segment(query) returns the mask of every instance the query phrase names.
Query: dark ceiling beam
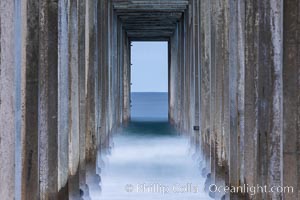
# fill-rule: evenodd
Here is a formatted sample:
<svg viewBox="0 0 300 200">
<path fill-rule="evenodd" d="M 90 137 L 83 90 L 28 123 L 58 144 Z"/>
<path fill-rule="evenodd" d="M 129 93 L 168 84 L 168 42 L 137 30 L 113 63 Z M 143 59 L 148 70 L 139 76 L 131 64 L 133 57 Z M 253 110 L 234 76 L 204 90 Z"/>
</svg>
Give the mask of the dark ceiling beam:
<svg viewBox="0 0 300 200">
<path fill-rule="evenodd" d="M 163 36 L 155 37 L 150 37 L 144 36 L 146 37 L 129 37 L 129 40 L 132 41 L 169 41 L 170 38 L 168 37 L 161 37 Z"/>
<path fill-rule="evenodd" d="M 112 0 L 113 4 L 114 11 L 117 15 L 122 24 L 123 29 L 125 30 L 129 38 L 133 40 L 161 41 L 165 41 L 169 39 L 175 31 L 177 24 L 183 16 L 183 12 L 187 9 L 188 4 L 188 0 L 122 0 Z"/>
<path fill-rule="evenodd" d="M 139 31 L 138 30 L 142 31 L 145 30 L 159 30 L 157 31 L 162 30 L 173 30 L 177 27 L 175 26 L 162 26 L 164 27 L 158 26 L 125 26 L 123 27 L 127 30 L 135 30 Z"/>
</svg>

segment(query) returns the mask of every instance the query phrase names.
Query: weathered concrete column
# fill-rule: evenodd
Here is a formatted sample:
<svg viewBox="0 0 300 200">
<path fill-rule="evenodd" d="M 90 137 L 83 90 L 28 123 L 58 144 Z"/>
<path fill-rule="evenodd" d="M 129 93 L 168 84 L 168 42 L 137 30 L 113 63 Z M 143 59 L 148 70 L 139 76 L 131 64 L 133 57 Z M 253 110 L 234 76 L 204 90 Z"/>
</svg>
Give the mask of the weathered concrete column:
<svg viewBox="0 0 300 200">
<path fill-rule="evenodd" d="M 102 112 L 102 106 L 104 102 L 102 101 L 103 95 L 105 95 L 102 90 L 102 80 L 103 82 L 102 73 L 102 68 L 105 68 L 102 62 L 103 57 L 102 56 L 102 52 L 111 50 L 106 47 L 102 46 L 106 41 L 104 40 L 103 36 L 109 27 L 103 26 L 105 24 L 106 20 L 104 13 L 108 8 L 107 7 L 107 2 L 103 1 L 95 1 L 95 16 L 96 14 L 97 18 L 95 21 L 95 48 L 96 55 L 95 56 L 95 63 L 94 67 L 95 73 L 95 108 L 95 130 L 96 136 L 95 141 L 96 139 L 96 146 L 99 154 L 100 150 L 101 152 L 101 148 L 100 146 L 101 140 L 102 120 L 103 119 Z"/>
<path fill-rule="evenodd" d="M 245 5 L 245 110 L 244 117 L 245 121 L 244 125 L 245 130 L 244 139 L 244 178 L 245 183 L 249 185 L 253 185 L 257 184 L 257 180 L 259 175 L 257 173 L 258 167 L 257 163 L 252 161 L 258 159 L 258 85 L 258 54 L 259 42 L 258 37 L 259 37 L 258 14 L 258 7 L 259 1 L 253 1 L 249 2 L 247 1 Z M 256 197 L 250 197 L 254 199 Z"/>
<path fill-rule="evenodd" d="M 117 28 L 117 39 L 118 37 L 117 44 L 117 53 L 118 71 L 118 81 L 117 86 L 119 87 L 118 90 L 119 90 L 118 92 L 120 96 L 124 97 L 123 90 L 124 82 L 123 78 L 124 70 L 123 50 L 124 40 L 124 32 L 122 24 L 119 19 L 118 21 Z M 123 99 L 118 98 L 117 100 L 118 102 L 118 123 L 120 126 L 123 122 L 123 115 L 124 111 Z"/>
<path fill-rule="evenodd" d="M 270 129 L 271 137 L 269 138 L 270 142 L 269 153 L 270 154 L 268 170 L 269 172 L 269 186 L 283 185 L 283 170 L 282 166 L 283 160 L 283 151 L 282 147 L 283 139 L 283 78 L 282 80 L 283 65 L 282 61 L 283 57 L 283 2 L 280 0 L 277 1 L 270 1 L 270 20 L 271 40 L 271 44 L 270 44 L 272 48 L 271 53 L 271 72 L 272 80 L 271 78 L 272 98 L 270 103 L 271 107 L 271 125 Z M 282 194 L 279 192 L 271 193 L 271 199 L 278 199 L 282 198 Z"/>
<path fill-rule="evenodd" d="M 79 100 L 79 50 L 78 46 L 79 44 L 78 31 L 79 27 L 78 16 L 78 2 L 76 1 L 69 0 L 68 21 L 68 34 L 69 36 L 68 41 L 69 53 L 68 57 L 69 61 L 68 63 L 69 79 L 69 125 L 69 135 L 68 139 L 69 147 L 69 155 L 68 172 L 69 178 L 68 185 L 69 199 L 78 199 L 79 197 L 79 160 L 79 152 L 80 148 L 79 143 L 79 135 L 80 131 L 79 126 L 79 109 L 80 107 Z"/>
<path fill-rule="evenodd" d="M 98 32 L 98 18 L 102 19 L 97 15 L 99 6 L 98 2 L 94 0 L 90 0 L 86 2 L 86 38 L 85 42 L 86 48 L 85 54 L 86 60 L 85 59 L 86 71 L 86 133 L 85 137 L 86 141 L 86 152 L 85 156 L 86 160 L 86 182 L 89 188 L 89 193 L 93 190 L 92 186 L 100 183 L 95 183 L 96 171 L 96 164 L 98 140 L 98 125 L 96 115 L 98 114 L 96 111 L 96 97 L 95 99 L 96 91 L 96 82 L 96 76 L 98 76 L 96 69 L 98 68 L 97 55 L 102 56 L 101 55 L 97 48 L 98 46 L 97 42 Z"/>
<path fill-rule="evenodd" d="M 194 91 L 195 86 L 194 86 L 193 82 L 195 78 L 194 75 L 193 54 L 194 50 L 193 46 L 194 42 L 192 41 L 193 39 L 193 25 L 194 21 L 193 16 L 193 0 L 189 0 L 189 9 L 187 9 L 186 14 L 185 21 L 186 19 L 185 28 L 186 26 L 185 47 L 185 80 L 185 84 L 184 82 L 186 95 L 184 96 L 185 100 L 185 113 L 186 117 L 185 119 L 186 123 L 184 127 L 185 127 L 186 132 L 190 134 L 190 138 L 192 142 L 195 138 L 194 133 L 192 127 L 193 127 L 194 119 L 195 94 Z"/>
<path fill-rule="evenodd" d="M 22 1 L 22 31 L 18 34 L 22 35 L 22 42 L 18 44 L 22 49 L 22 62 L 17 65 L 23 66 L 18 73 L 22 73 L 21 78 L 21 91 L 16 91 L 16 94 L 20 92 L 22 104 L 24 105 L 22 109 L 22 126 L 21 133 L 16 141 L 20 141 L 22 145 L 18 145 L 20 152 L 16 152 L 16 157 L 21 156 L 23 162 L 19 164 L 16 158 L 17 166 L 22 167 L 22 172 L 16 178 L 16 184 L 19 184 L 19 180 L 21 183 L 21 192 L 17 186 L 16 189 L 16 199 L 30 199 L 35 200 L 39 199 L 39 174 L 38 151 L 38 93 L 39 83 L 38 79 L 39 57 L 39 30 L 39 6 L 38 1 L 28 0 L 26 1 Z"/>
<path fill-rule="evenodd" d="M 110 11 L 108 6 L 108 2 L 105 1 L 100 3 L 100 11 L 99 13 L 103 22 L 100 25 L 100 30 L 102 30 L 100 36 L 100 50 L 99 54 L 100 58 L 100 68 L 101 72 L 100 77 L 101 105 L 101 119 L 100 124 L 101 128 L 99 131 L 99 137 L 98 144 L 104 149 L 105 146 L 107 146 L 107 135 L 109 131 L 109 125 L 111 114 L 109 111 L 110 109 L 110 88 L 111 90 L 110 79 L 111 81 L 110 72 L 111 68 L 110 63 L 110 57 L 109 57 L 111 49 L 110 44 L 110 21 Z"/>
<path fill-rule="evenodd" d="M 225 123 L 225 130 L 227 137 L 225 145 L 226 147 L 226 152 L 228 163 L 228 175 L 226 179 L 227 184 L 231 186 L 237 187 L 244 183 L 243 173 L 244 147 L 244 93 L 245 77 L 244 34 L 244 23 L 245 5 L 244 1 L 239 1 L 231 0 L 229 3 L 229 9 L 230 13 L 229 22 L 229 62 L 228 64 L 229 68 L 226 72 L 226 91 L 228 101 L 225 100 L 226 104 L 225 108 L 230 108 L 224 114 L 224 118 L 227 119 Z M 226 194 L 231 199 L 238 199 L 239 192 L 234 193 Z"/>
<path fill-rule="evenodd" d="M 0 170 L 0 196 L 5 200 L 15 199 L 15 142 L 16 140 L 15 135 L 16 131 L 15 127 L 16 121 L 15 115 L 17 111 L 15 101 L 16 72 L 15 67 L 15 38 L 15 17 L 16 13 L 14 1 L 0 1 L 0 55 L 1 56 L 0 63 L 0 130 L 0 163 L 1 161 Z"/>
<path fill-rule="evenodd" d="M 118 19 L 117 15 L 116 15 L 111 1 L 109 5 L 110 13 L 110 28 L 111 26 L 110 39 L 111 51 L 110 56 L 111 62 L 110 60 L 111 70 L 111 101 L 110 108 L 111 106 L 110 112 L 111 114 L 110 131 L 108 134 L 108 139 L 107 143 L 108 147 L 110 147 L 110 143 L 113 131 L 116 130 L 118 124 L 117 120 L 118 114 L 118 101 L 119 91 L 118 93 L 119 87 L 117 82 L 118 78 L 118 71 L 117 52 L 117 48 L 118 38 L 117 31 Z"/>
<path fill-rule="evenodd" d="M 170 90 L 170 99 L 171 97 L 170 103 L 174 98 L 174 116 L 171 115 L 170 118 L 178 130 L 187 131 L 183 129 L 184 123 L 185 120 L 183 116 L 185 111 L 184 102 L 184 76 L 185 78 L 184 61 L 185 52 L 184 43 L 184 17 L 185 15 L 183 14 L 182 18 L 178 23 L 176 27 L 176 31 L 174 33 L 173 37 L 170 42 L 174 45 L 174 47 L 171 51 L 171 58 L 174 57 L 171 61 L 171 66 L 170 88 L 173 88 L 173 90 Z"/>
<path fill-rule="evenodd" d="M 174 33 L 170 39 L 169 44 L 170 57 L 169 64 L 170 65 L 169 70 L 169 117 L 169 121 L 174 125 L 178 124 L 178 110 L 179 110 L 177 106 L 178 104 L 178 100 L 177 96 L 178 94 L 179 84 L 176 82 L 181 79 L 179 79 L 179 75 L 178 71 L 179 66 L 178 59 L 179 55 L 178 54 L 179 48 L 178 50 L 179 40 L 179 30 L 178 25 L 177 25 Z"/>
<path fill-rule="evenodd" d="M 68 15 L 69 29 L 69 71 L 69 96 L 70 94 L 69 103 L 69 145 L 69 175 L 75 175 L 78 167 L 79 159 L 79 100 L 79 76 L 78 69 L 79 71 L 78 64 L 78 21 L 77 2 L 69 0 L 69 11 Z"/>
<path fill-rule="evenodd" d="M 86 68 L 86 90 L 87 88 L 86 95 L 86 116 L 87 121 L 86 122 L 86 162 L 92 162 L 96 157 L 96 149 L 97 149 L 96 145 L 95 124 L 95 104 L 94 100 L 95 84 L 95 79 L 94 62 L 96 54 L 95 49 L 95 40 L 96 36 L 95 23 L 95 4 L 94 0 L 87 1 L 86 10 L 86 49 L 85 54 L 86 52 L 86 64 L 85 62 Z"/>
<path fill-rule="evenodd" d="M 227 99 L 229 98 L 228 81 L 228 68 L 227 68 L 229 60 L 228 56 L 229 40 L 228 42 L 229 28 L 229 1 L 212 1 L 212 13 L 214 34 L 212 36 L 211 40 L 214 40 L 214 46 L 212 49 L 212 68 L 215 68 L 211 72 L 212 76 L 211 81 L 216 83 L 213 83 L 212 90 L 214 90 L 214 97 L 212 100 L 211 105 L 212 109 L 211 113 L 212 133 L 214 136 L 213 143 L 214 141 L 214 150 L 213 150 L 215 154 L 214 159 L 214 170 L 212 170 L 212 177 L 215 172 L 215 183 L 218 185 L 225 185 L 224 181 L 225 177 L 226 159 L 226 133 L 225 122 L 224 113 L 225 109 L 229 106 Z M 216 199 L 220 199 L 223 194 L 219 192 L 215 194 Z"/>
<path fill-rule="evenodd" d="M 69 151 L 69 114 L 69 72 L 68 68 L 69 64 L 68 54 L 69 50 L 68 41 L 69 41 L 68 26 L 68 0 L 59 0 L 59 4 L 58 30 L 58 55 L 59 53 L 58 62 L 59 73 L 58 76 L 58 134 L 59 132 L 58 139 L 58 189 L 60 192 L 60 197 L 68 198 L 63 195 L 66 195 L 68 187 L 67 187 L 69 171 L 68 173 Z"/>
<path fill-rule="evenodd" d="M 282 184 L 282 150 L 281 148 L 282 140 L 282 62 L 282 4 L 281 0 L 275 1 L 266 0 L 259 4 L 259 34 L 265 36 L 259 38 L 259 55 L 258 60 L 259 64 L 258 71 L 258 143 L 259 147 L 258 164 L 258 171 L 260 180 L 257 182 L 261 185 L 277 186 Z M 281 194 L 273 192 L 275 193 L 262 193 L 258 195 L 259 198 L 266 199 L 280 199 Z"/>
<path fill-rule="evenodd" d="M 190 47 L 189 49 L 190 43 L 190 35 L 191 29 L 190 31 L 191 19 L 191 11 L 192 7 L 188 7 L 190 8 L 185 11 L 183 20 L 184 20 L 183 28 L 184 28 L 183 42 L 183 46 L 184 50 L 182 53 L 183 54 L 183 58 L 184 68 L 182 73 L 183 77 L 181 84 L 182 84 L 184 89 L 182 90 L 183 108 L 183 116 L 182 132 L 188 133 L 192 133 L 190 132 L 191 124 L 191 119 L 190 106 L 192 102 L 193 98 L 190 98 L 191 93 L 190 88 L 190 72 L 191 68 L 190 63 L 190 53 L 189 55 Z M 190 5 L 190 0 L 189 3 Z"/>
<path fill-rule="evenodd" d="M 199 90 L 200 85 L 199 81 L 200 71 L 199 72 L 200 67 L 198 62 L 199 58 L 199 32 L 198 27 L 199 29 L 199 18 L 198 5 L 198 1 L 191 0 L 189 3 L 189 8 L 186 17 L 188 20 L 186 38 L 186 60 L 187 76 L 185 81 L 186 83 L 186 90 L 190 93 L 188 94 L 189 100 L 187 107 L 187 115 L 189 120 L 187 125 L 188 129 L 187 130 L 190 134 L 194 149 L 195 153 L 195 157 L 199 153 L 198 149 L 199 145 L 199 130 L 195 127 L 199 127 L 200 123 Z"/>
<path fill-rule="evenodd" d="M 215 57 L 215 51 L 216 47 L 215 42 L 216 32 L 215 23 L 216 25 L 216 20 L 214 16 L 213 16 L 216 11 L 215 5 L 211 2 L 210 1 L 211 15 L 211 57 L 210 80 L 210 126 L 210 157 L 210 170 L 209 183 L 215 183 L 216 181 L 216 172 L 215 174 L 216 168 L 216 147 L 215 143 L 216 137 L 214 123 L 215 103 L 214 104 L 216 97 L 216 67 L 215 62 L 216 64 Z M 211 194 L 211 198 L 212 196 L 214 199 L 215 194 Z"/>
<path fill-rule="evenodd" d="M 85 45 L 86 37 L 86 1 L 78 1 L 78 49 L 79 55 L 78 59 L 79 71 L 79 182 L 80 188 L 84 194 L 84 195 L 88 192 L 86 182 L 86 140 L 85 141 L 86 133 L 86 64 L 85 66 L 86 58 L 86 49 Z"/>
<path fill-rule="evenodd" d="M 194 121 L 192 125 L 195 132 L 195 139 L 196 153 L 199 154 L 200 152 L 200 146 L 202 137 L 201 136 L 201 131 L 200 127 L 201 123 L 201 108 L 200 104 L 201 104 L 200 98 L 201 84 L 201 69 L 200 64 L 201 57 L 200 54 L 201 50 L 200 23 L 200 1 L 195 0 L 193 3 L 193 40 L 192 38 L 194 52 L 193 53 L 194 76 L 195 76 L 193 83 L 194 85 L 195 100 L 194 105 Z M 196 126 L 200 128 L 197 130 Z"/>
<path fill-rule="evenodd" d="M 130 78 L 131 66 L 130 47 L 131 49 L 130 42 L 126 34 L 125 30 L 123 30 L 123 43 L 122 47 L 123 55 L 123 75 L 122 79 L 123 85 L 123 92 L 122 90 L 123 96 L 123 113 L 122 117 L 123 123 L 127 123 L 130 119 L 130 104 L 131 99 L 130 88 Z"/>
<path fill-rule="evenodd" d="M 243 114 L 239 105 L 243 106 L 243 97 L 240 97 L 242 91 L 244 90 L 239 91 L 239 87 L 243 87 L 241 82 L 239 81 L 243 79 L 244 74 L 242 70 L 243 70 L 243 58 L 242 54 L 244 50 L 241 46 L 243 42 L 241 38 L 239 38 L 239 33 L 241 32 L 240 27 L 243 27 L 242 21 L 239 17 L 239 6 L 240 2 L 233 0 L 229 2 L 230 9 L 229 38 L 230 39 L 229 46 L 229 70 L 227 70 L 226 79 L 228 79 L 227 85 L 230 87 L 226 87 L 227 91 L 230 101 L 229 109 L 229 113 L 225 113 L 230 116 L 230 129 L 227 133 L 229 140 L 226 144 L 227 148 L 226 155 L 227 153 L 229 164 L 229 181 L 231 185 L 235 186 L 239 186 L 239 173 L 240 156 L 239 145 L 240 147 L 239 135 L 242 136 L 239 127 L 239 114 Z"/>
<path fill-rule="evenodd" d="M 204 156 L 205 162 L 203 162 L 204 167 L 206 166 L 202 174 L 206 176 L 210 173 L 210 136 L 211 132 L 210 123 L 210 114 L 211 116 L 210 109 L 211 105 L 210 104 L 210 81 L 211 59 L 211 5 L 209 0 L 204 1 L 200 2 L 200 11 L 201 15 L 200 17 L 201 23 L 200 21 L 201 49 L 201 55 L 200 59 L 201 63 L 201 86 L 200 98 L 201 114 L 201 139 L 202 155 Z"/>
<path fill-rule="evenodd" d="M 283 194 L 283 199 L 289 200 L 300 199 L 299 189 L 300 191 L 300 159 L 299 152 L 300 142 L 299 138 L 300 122 L 300 46 L 300 0 L 289 0 L 284 2 L 284 37 L 283 41 L 284 43 L 283 74 L 283 186 L 293 186 L 293 192 Z"/>
<path fill-rule="evenodd" d="M 58 164 L 58 137 L 57 122 L 58 118 L 57 114 L 58 110 L 58 56 L 58 45 L 58 31 L 57 27 L 58 13 L 58 5 L 56 1 L 42 1 L 39 3 L 40 11 L 40 28 L 39 37 L 40 41 L 39 46 L 40 46 L 39 57 L 39 128 L 39 164 L 40 190 L 40 199 L 57 199 L 58 181 L 58 172 L 57 168 Z"/>
</svg>

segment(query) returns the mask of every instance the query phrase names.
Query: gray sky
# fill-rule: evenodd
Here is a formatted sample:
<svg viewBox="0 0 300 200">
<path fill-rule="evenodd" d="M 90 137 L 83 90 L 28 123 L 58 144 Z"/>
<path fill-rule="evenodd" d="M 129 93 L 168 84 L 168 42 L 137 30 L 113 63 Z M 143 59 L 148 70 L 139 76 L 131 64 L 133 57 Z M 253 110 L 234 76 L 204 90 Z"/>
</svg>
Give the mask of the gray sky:
<svg viewBox="0 0 300 200">
<path fill-rule="evenodd" d="M 133 42 L 132 45 L 131 57 L 132 56 L 131 63 L 132 61 L 131 80 L 132 84 L 131 91 L 134 92 L 168 92 L 168 42 Z"/>
</svg>

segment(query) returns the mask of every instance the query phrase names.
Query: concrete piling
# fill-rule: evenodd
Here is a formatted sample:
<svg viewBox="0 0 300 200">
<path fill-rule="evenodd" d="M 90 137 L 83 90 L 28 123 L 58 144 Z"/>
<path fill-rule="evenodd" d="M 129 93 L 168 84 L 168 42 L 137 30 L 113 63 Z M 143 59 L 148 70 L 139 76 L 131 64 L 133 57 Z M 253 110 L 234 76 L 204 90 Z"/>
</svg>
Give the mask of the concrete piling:
<svg viewBox="0 0 300 200">
<path fill-rule="evenodd" d="M 282 137 L 283 165 L 283 181 L 282 179 L 283 185 L 291 185 L 295 186 L 294 193 L 287 193 L 283 195 L 283 198 L 289 200 L 300 198 L 299 189 L 299 176 L 298 176 L 300 167 L 299 158 L 299 141 L 300 113 L 299 105 L 300 105 L 299 89 L 300 78 L 299 74 L 300 66 L 300 52 L 299 48 L 300 44 L 300 37 L 299 33 L 300 29 L 300 1 L 284 1 L 284 8 L 283 13 L 284 23 L 283 52 L 283 67 L 282 72 L 283 86 L 283 133 Z"/>
<path fill-rule="evenodd" d="M 86 61 L 86 48 L 85 44 L 86 30 L 85 32 L 86 24 L 86 1 L 78 1 L 78 56 L 79 78 L 79 185 L 81 190 L 85 193 L 87 192 L 86 185 L 86 172 L 85 174 L 86 166 L 85 162 L 86 156 L 85 152 L 86 146 L 86 69 L 85 65 Z"/>
<path fill-rule="evenodd" d="M 39 71 L 39 106 L 38 110 L 39 132 L 39 183 L 40 199 L 56 199 L 57 195 L 58 181 L 57 182 L 58 174 L 57 166 L 58 164 L 58 155 L 61 155 L 58 149 L 58 70 L 58 28 L 57 24 L 58 18 L 58 4 L 54 1 L 41 1 L 39 7 L 40 8 L 39 15 Z"/>
<path fill-rule="evenodd" d="M 1 9 L 0 20 L 1 25 L 0 32 L 1 46 L 0 51 L 1 55 L 0 66 L 0 89 L 0 126 L 1 130 L 0 135 L 0 158 L 1 162 L 0 171 L 0 194 L 4 200 L 14 199 L 15 195 L 15 147 L 16 119 L 17 111 L 15 102 L 17 101 L 14 93 L 16 82 L 16 76 L 15 67 L 16 63 L 15 58 L 15 34 L 14 27 L 16 19 L 15 2 L 13 1 L 0 1 L 0 8 Z"/>
<path fill-rule="evenodd" d="M 101 169 L 103 162 L 101 155 L 107 153 L 111 147 L 110 138 L 116 129 L 130 120 L 130 103 L 131 41 L 169 41 L 169 120 L 182 133 L 190 136 L 194 152 L 202 167 L 202 173 L 207 179 L 206 191 L 209 192 L 209 184 L 234 187 L 249 186 L 293 186 L 293 192 L 265 192 L 209 193 L 216 199 L 298 199 L 300 164 L 298 160 L 300 116 L 299 92 L 300 88 L 300 42 L 300 0 L 224 0 L 188 0 L 148 1 L 110 0 L 106 1 L 92 0 L 85 1 L 57 0 L 45 1 L 23 0 L 6 1 L 2 0 L 0 4 L 0 191 L 1 199 L 68 199 L 89 198 L 90 193 L 101 189 Z"/>
</svg>

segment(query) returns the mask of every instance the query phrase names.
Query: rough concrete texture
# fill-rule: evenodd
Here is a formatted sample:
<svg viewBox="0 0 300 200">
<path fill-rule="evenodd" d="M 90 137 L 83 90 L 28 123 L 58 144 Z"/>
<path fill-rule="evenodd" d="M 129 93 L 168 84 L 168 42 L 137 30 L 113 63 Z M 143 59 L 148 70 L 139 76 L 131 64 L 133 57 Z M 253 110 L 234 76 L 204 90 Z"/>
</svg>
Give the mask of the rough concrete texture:
<svg viewBox="0 0 300 200">
<path fill-rule="evenodd" d="M 299 48 L 300 44 L 300 1 L 295 1 L 289 0 L 284 2 L 284 32 L 285 36 L 283 39 L 284 52 L 283 53 L 283 114 L 283 161 L 283 185 L 292 185 L 297 186 L 294 193 L 284 194 L 283 198 L 289 200 L 300 198 L 299 189 L 300 183 L 299 174 L 300 164 L 299 149 L 300 111 L 300 95 L 299 91 L 300 85 L 300 52 Z"/>
<path fill-rule="evenodd" d="M 85 50 L 86 56 L 86 113 L 87 117 L 86 124 L 86 157 L 87 161 L 95 159 L 96 150 L 95 125 L 95 115 L 94 108 L 95 110 L 94 98 L 94 94 L 95 88 L 94 90 L 95 82 L 94 76 L 95 74 L 94 70 L 95 48 L 95 40 L 96 36 L 95 27 L 95 15 L 94 17 L 95 11 L 92 9 L 95 9 L 95 5 L 93 1 L 88 1 L 86 7 L 86 52 Z"/>
<path fill-rule="evenodd" d="M 38 49 L 39 41 L 39 32 L 37 31 L 39 27 L 39 21 L 38 2 L 33 0 L 29 0 L 27 1 L 22 1 L 22 13 L 26 16 L 22 20 L 22 43 L 24 47 L 22 51 L 23 58 L 22 63 L 22 99 L 24 107 L 22 112 L 23 122 L 23 128 L 21 136 L 22 150 L 21 154 L 22 156 L 22 165 L 19 165 L 23 172 L 19 175 L 22 177 L 21 189 L 22 193 L 16 195 L 16 199 L 23 197 L 23 199 L 30 199 L 35 200 L 39 199 L 38 189 L 39 187 L 39 179 L 38 172 L 39 174 L 38 153 L 38 85 L 39 47 Z"/>
<path fill-rule="evenodd" d="M 85 172 L 86 168 L 85 161 L 86 157 L 85 156 L 86 140 L 85 136 L 86 130 L 86 89 L 85 85 L 86 81 L 85 56 L 85 49 L 86 51 L 85 42 L 85 35 L 86 31 L 85 30 L 86 24 L 85 20 L 86 14 L 86 2 L 84 1 L 79 1 L 78 4 L 78 42 L 79 42 L 78 46 L 79 58 L 78 56 L 79 76 L 79 105 L 80 103 L 79 110 L 79 180 L 80 188 L 82 191 L 86 191 L 86 179 Z"/>
<path fill-rule="evenodd" d="M 58 188 L 60 189 L 66 186 L 68 179 L 68 169 L 69 147 L 68 143 L 69 141 L 69 116 L 69 97 L 70 93 L 69 88 L 69 58 L 68 51 L 69 53 L 68 39 L 69 35 L 68 30 L 68 0 L 62 0 L 64 1 L 59 1 L 58 5 L 58 51 L 59 55 L 57 67 L 59 72 L 57 76 L 59 88 L 58 89 L 58 136 L 58 152 L 59 150 L 58 159 Z"/>
<path fill-rule="evenodd" d="M 14 1 L 0 1 L 0 7 L 1 11 L 0 14 L 0 38 L 1 42 L 0 53 L 1 58 L 0 61 L 0 164 L 0 196 L 5 200 L 14 199 L 15 195 L 15 149 L 16 117 L 17 115 L 15 102 L 16 98 L 14 93 L 16 84 L 15 63 L 15 32 L 14 28 L 15 18 L 15 5 Z"/>
<path fill-rule="evenodd" d="M 68 105 L 70 106 L 69 115 L 69 130 L 70 128 L 69 135 L 69 175 L 75 176 L 78 168 L 79 162 L 79 103 L 79 79 L 78 50 L 78 22 L 77 1 L 69 1 L 68 26 L 69 24 L 69 59 L 69 82 L 70 80 L 69 92 L 70 96 Z"/>
<path fill-rule="evenodd" d="M 299 116 L 297 107 L 298 99 L 297 92 L 292 92 L 292 88 L 299 90 L 298 63 L 298 50 L 294 49 L 283 43 L 287 29 L 282 25 L 292 23 L 290 30 L 292 37 L 297 37 L 299 1 L 285 1 L 285 17 L 283 13 L 283 1 L 229 1 L 201 1 L 200 36 L 199 34 L 201 52 L 200 56 L 201 84 L 200 102 L 201 124 L 201 148 L 200 153 L 204 154 L 202 163 L 206 163 L 203 173 L 208 175 L 210 183 L 223 184 L 234 186 L 246 184 L 252 185 L 283 186 L 285 181 L 294 187 L 294 194 L 272 193 L 262 193 L 248 197 L 252 199 L 280 199 L 284 197 L 297 198 L 298 185 L 293 178 L 284 174 L 296 173 L 299 169 L 291 153 L 284 153 L 289 143 L 294 144 L 294 149 L 299 146 L 296 139 L 289 141 L 287 134 L 296 134 L 297 120 Z M 189 131 L 194 124 L 190 122 L 189 109 L 196 109 L 194 102 L 196 92 L 194 76 L 185 76 L 185 73 L 193 73 L 193 68 L 189 68 L 191 50 L 192 45 L 188 45 L 185 49 L 189 52 L 184 58 L 183 66 L 178 68 L 177 56 L 171 56 L 171 88 L 170 109 L 171 121 L 190 133 L 193 138 L 196 134 Z M 196 28 L 188 27 L 182 42 L 176 29 L 171 40 L 171 51 L 180 56 L 180 43 L 188 44 L 190 28 L 193 33 L 197 32 Z M 293 131 L 285 131 L 284 123 L 294 123 Z M 285 69 L 287 64 L 283 62 L 294 62 L 290 66 L 296 67 L 294 72 Z M 230 194 L 225 197 L 231 199 L 242 198 L 241 195 Z M 283 77 L 284 70 L 295 75 Z M 294 12 L 290 13 L 287 5 L 293 5 Z M 295 47 L 299 44 L 297 39 L 290 43 Z M 189 101 L 189 104 L 178 103 L 176 108 L 176 101 Z M 185 12 L 184 17 L 189 18 L 190 10 Z M 219 194 L 213 194 L 216 199 L 222 198 Z M 285 107 L 285 94 L 289 98 Z M 282 60 L 283 54 L 290 55 Z M 180 68 L 184 71 L 178 75 Z M 190 97 L 186 99 L 181 93 Z M 177 116 L 179 110 L 184 112 Z M 194 44 L 198 38 L 193 38 Z M 285 158 L 291 161 L 285 163 Z M 294 103 L 290 106 L 291 98 Z M 179 43 L 174 48 L 174 43 Z M 294 110 L 284 111 L 289 108 Z M 288 57 L 291 61 L 285 61 Z"/>
<path fill-rule="evenodd" d="M 0 164 L 0 199 L 68 199 L 89 198 L 89 193 L 101 190 L 101 179 L 102 155 L 109 151 L 112 132 L 119 126 L 130 121 L 130 101 L 131 41 L 169 41 L 169 118 L 171 123 L 182 132 L 190 136 L 195 156 L 201 159 L 202 173 L 207 179 L 207 184 L 215 184 L 219 186 L 257 186 L 294 186 L 294 193 L 259 193 L 252 195 L 242 193 L 236 194 L 210 193 L 216 199 L 253 199 L 257 200 L 276 199 L 299 199 L 300 171 L 299 151 L 300 105 L 300 0 L 294 0 L 202 0 L 153 0 L 149 1 L 139 0 L 78 1 L 64 0 L 37 1 L 31 0 L 0 1 Z"/>
<path fill-rule="evenodd" d="M 58 66 L 58 31 L 57 27 L 58 17 L 58 4 L 54 1 L 41 1 L 39 7 L 39 63 L 39 106 L 38 110 L 39 136 L 39 185 L 40 199 L 56 199 L 57 197 L 58 160 L 58 119 Z"/>
</svg>

